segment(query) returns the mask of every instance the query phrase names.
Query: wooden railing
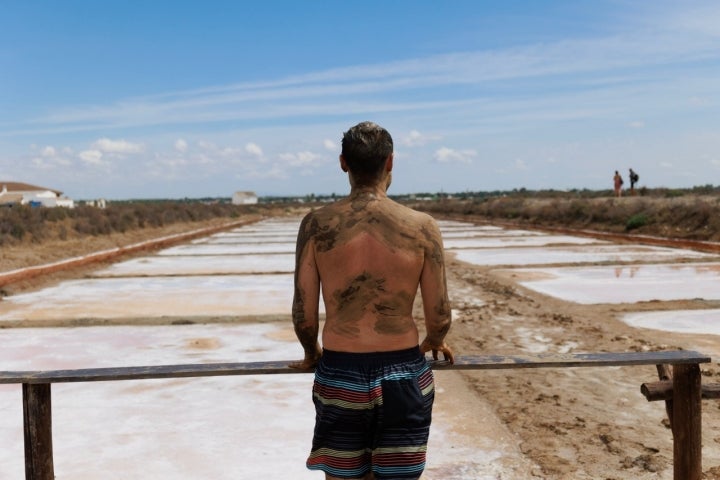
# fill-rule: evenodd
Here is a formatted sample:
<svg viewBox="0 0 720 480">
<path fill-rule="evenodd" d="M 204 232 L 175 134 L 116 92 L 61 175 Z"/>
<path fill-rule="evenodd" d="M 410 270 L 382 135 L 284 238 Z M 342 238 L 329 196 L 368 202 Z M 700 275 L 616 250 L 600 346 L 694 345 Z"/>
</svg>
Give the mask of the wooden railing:
<svg viewBox="0 0 720 480">
<path fill-rule="evenodd" d="M 454 366 L 442 361 L 431 361 L 434 370 L 475 370 L 498 369 L 588 367 L 656 365 L 661 380 L 641 385 L 641 391 L 649 401 L 665 400 L 672 429 L 674 444 L 673 460 L 675 480 L 700 480 L 702 473 L 701 440 L 701 398 L 720 398 L 720 388 L 716 385 L 702 386 L 699 364 L 712 361 L 709 357 L 694 351 L 666 351 L 662 352 L 596 353 L 521 355 L 481 355 L 457 357 Z M 309 373 L 289 368 L 287 361 L 266 362 L 174 365 L 42 371 L 0 371 L 0 384 L 22 384 L 23 400 L 26 480 L 54 480 L 51 397 L 51 384 L 56 383 L 131 380 L 241 375 L 294 374 Z"/>
</svg>

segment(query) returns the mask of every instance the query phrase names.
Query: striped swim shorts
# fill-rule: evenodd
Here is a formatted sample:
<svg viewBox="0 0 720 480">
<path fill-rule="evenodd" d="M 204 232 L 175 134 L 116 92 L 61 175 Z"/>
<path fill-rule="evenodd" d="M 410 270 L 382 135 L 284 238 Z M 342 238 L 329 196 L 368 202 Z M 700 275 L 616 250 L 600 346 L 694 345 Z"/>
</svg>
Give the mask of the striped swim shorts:
<svg viewBox="0 0 720 480">
<path fill-rule="evenodd" d="M 351 353 L 324 350 L 316 370 L 313 388 L 313 400 L 316 411 L 316 421 L 312 449 L 306 466 L 312 470 L 321 470 L 330 475 L 345 479 L 360 479 L 371 470 L 377 479 L 418 479 L 424 470 L 434 394 L 433 372 L 417 346 L 409 349 L 389 352 Z"/>
</svg>

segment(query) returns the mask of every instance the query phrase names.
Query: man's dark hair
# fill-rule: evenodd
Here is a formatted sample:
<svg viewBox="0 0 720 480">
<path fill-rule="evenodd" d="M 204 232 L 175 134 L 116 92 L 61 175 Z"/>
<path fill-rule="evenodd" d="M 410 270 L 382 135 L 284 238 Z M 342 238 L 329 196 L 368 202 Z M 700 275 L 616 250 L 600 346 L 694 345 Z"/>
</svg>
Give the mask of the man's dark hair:
<svg viewBox="0 0 720 480">
<path fill-rule="evenodd" d="M 359 183 L 366 183 L 378 178 L 381 173 L 386 160 L 393 152 L 393 141 L 389 132 L 382 127 L 372 122 L 361 122 L 353 127 L 343 134 L 342 145 L 342 154 L 349 169 Z"/>
</svg>

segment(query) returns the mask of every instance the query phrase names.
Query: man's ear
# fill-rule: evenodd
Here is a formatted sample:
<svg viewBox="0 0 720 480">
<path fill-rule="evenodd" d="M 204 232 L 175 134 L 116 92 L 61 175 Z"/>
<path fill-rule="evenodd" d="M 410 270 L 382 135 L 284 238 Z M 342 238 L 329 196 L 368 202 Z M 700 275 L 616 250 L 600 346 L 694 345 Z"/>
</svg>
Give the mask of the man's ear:
<svg viewBox="0 0 720 480">
<path fill-rule="evenodd" d="M 391 153 L 386 161 L 385 169 L 387 172 L 391 172 L 393 168 L 393 165 L 394 153 Z"/>
<path fill-rule="evenodd" d="M 348 167 L 343 155 L 340 155 L 339 157 L 341 169 L 344 171 L 342 172 L 348 172 Z"/>
</svg>

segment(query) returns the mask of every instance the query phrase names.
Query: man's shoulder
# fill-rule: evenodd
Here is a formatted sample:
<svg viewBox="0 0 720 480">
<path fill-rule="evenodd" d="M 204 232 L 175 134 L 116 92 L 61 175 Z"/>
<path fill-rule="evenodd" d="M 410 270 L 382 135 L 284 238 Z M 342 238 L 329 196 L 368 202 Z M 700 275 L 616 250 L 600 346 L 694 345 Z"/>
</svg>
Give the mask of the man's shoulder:
<svg viewBox="0 0 720 480">
<path fill-rule="evenodd" d="M 309 211 L 304 217 L 301 223 L 302 226 L 306 226 L 310 224 L 321 225 L 325 225 L 337 220 L 342 214 L 342 209 L 337 202 L 325 205 L 319 208 Z"/>
<path fill-rule="evenodd" d="M 406 218 L 411 219 L 411 220 L 420 224 L 434 224 L 435 220 L 432 216 L 424 212 L 419 211 L 402 204 L 393 201 L 394 205 L 398 212 L 402 214 Z"/>
<path fill-rule="evenodd" d="M 341 214 L 345 208 L 343 206 L 344 201 L 340 200 L 335 202 L 329 203 L 318 208 L 316 208 L 307 213 L 305 217 L 306 219 L 310 218 L 319 219 L 331 218 L 337 216 Z"/>
</svg>

